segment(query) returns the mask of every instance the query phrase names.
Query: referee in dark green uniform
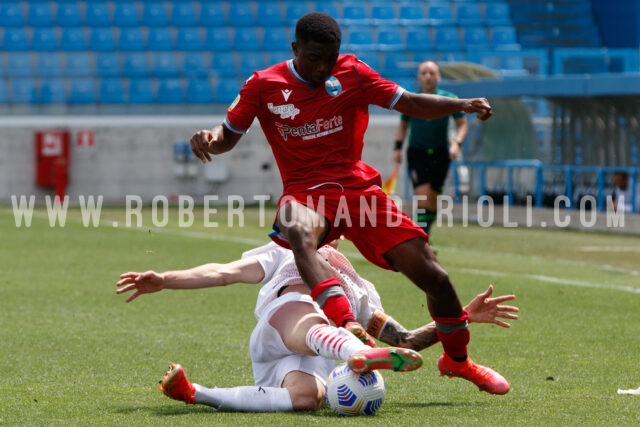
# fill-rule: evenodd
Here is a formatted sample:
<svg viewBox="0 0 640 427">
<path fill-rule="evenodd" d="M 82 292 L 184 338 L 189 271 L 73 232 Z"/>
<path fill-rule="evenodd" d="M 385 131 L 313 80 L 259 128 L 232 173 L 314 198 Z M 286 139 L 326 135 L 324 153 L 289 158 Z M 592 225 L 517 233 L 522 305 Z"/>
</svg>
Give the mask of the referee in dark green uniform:
<svg viewBox="0 0 640 427">
<path fill-rule="evenodd" d="M 460 154 L 460 146 L 468 133 L 468 124 L 464 112 L 452 114 L 456 127 L 454 139 L 449 139 L 449 116 L 437 119 L 425 120 L 403 115 L 397 130 L 393 156 L 394 163 L 402 163 L 402 146 L 405 138 L 409 133 L 409 142 L 407 152 L 408 168 L 417 202 L 418 213 L 417 222 L 428 234 L 437 214 L 437 197 L 442 193 L 450 162 Z M 436 88 L 441 77 L 438 65 L 432 61 L 426 61 L 419 64 L 417 78 L 420 84 L 422 93 L 434 94 L 457 98 L 455 94 Z"/>
</svg>

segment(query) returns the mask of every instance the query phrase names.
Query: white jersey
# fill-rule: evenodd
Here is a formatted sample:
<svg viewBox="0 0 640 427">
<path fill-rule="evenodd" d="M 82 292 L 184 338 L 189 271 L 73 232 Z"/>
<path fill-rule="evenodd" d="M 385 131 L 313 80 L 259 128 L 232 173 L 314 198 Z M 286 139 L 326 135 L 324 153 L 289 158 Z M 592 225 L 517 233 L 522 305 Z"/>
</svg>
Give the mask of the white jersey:
<svg viewBox="0 0 640 427">
<path fill-rule="evenodd" d="M 261 265 L 265 273 L 255 309 L 255 316 L 259 321 L 266 306 L 278 297 L 278 292 L 284 287 L 303 283 L 297 268 L 292 251 L 281 247 L 274 242 L 270 243 L 243 253 L 242 259 L 255 258 Z M 327 260 L 336 273 L 337 278 L 351 305 L 352 311 L 358 321 L 366 327 L 375 310 L 383 311 L 379 295 L 372 284 L 358 275 L 351 264 L 345 256 L 330 246 L 324 246 L 318 250 L 323 259 Z"/>
</svg>

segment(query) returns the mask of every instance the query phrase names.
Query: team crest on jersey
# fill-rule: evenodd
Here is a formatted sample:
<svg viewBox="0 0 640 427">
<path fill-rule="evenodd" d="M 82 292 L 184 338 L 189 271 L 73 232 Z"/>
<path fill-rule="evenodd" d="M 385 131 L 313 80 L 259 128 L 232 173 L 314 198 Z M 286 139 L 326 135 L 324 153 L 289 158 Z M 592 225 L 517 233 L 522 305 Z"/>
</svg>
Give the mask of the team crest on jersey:
<svg viewBox="0 0 640 427">
<path fill-rule="evenodd" d="M 268 103 L 267 106 L 272 113 L 277 114 L 283 119 L 289 118 L 293 119 L 296 115 L 300 113 L 300 110 L 295 107 L 294 104 L 286 104 L 277 106 L 272 103 Z"/>
<path fill-rule="evenodd" d="M 342 88 L 340 82 L 336 77 L 332 76 L 326 80 L 325 83 L 325 88 L 327 92 L 330 96 L 334 97 L 338 96 L 341 92 Z"/>
</svg>

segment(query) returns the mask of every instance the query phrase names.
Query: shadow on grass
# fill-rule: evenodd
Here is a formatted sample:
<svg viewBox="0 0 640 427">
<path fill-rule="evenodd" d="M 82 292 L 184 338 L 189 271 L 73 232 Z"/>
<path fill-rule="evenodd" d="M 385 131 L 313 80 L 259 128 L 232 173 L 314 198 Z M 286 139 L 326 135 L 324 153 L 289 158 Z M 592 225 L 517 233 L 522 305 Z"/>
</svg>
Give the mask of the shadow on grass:
<svg viewBox="0 0 640 427">
<path fill-rule="evenodd" d="M 214 409 L 205 405 L 173 406 L 154 406 L 118 407 L 113 411 L 120 414 L 130 414 L 143 411 L 159 417 L 166 416 L 173 416 L 208 413 L 218 413 Z M 425 402 L 423 403 L 395 403 L 391 405 L 383 405 L 384 413 L 388 415 L 396 412 L 401 413 L 408 409 L 416 409 L 436 407 L 464 407 L 475 406 L 475 404 L 470 402 Z M 290 415 L 304 416 L 313 415 L 319 417 L 329 417 L 333 418 L 337 415 L 326 406 L 317 411 L 301 411 L 289 412 Z M 256 413 L 257 416 L 262 413 Z"/>
<path fill-rule="evenodd" d="M 114 412 L 121 414 L 129 414 L 144 411 L 152 414 L 156 416 L 168 416 L 185 415 L 197 413 L 215 413 L 216 411 L 211 407 L 203 405 L 181 405 L 176 406 L 151 406 L 143 407 L 139 406 L 133 407 L 123 407 L 115 408 Z"/>
</svg>

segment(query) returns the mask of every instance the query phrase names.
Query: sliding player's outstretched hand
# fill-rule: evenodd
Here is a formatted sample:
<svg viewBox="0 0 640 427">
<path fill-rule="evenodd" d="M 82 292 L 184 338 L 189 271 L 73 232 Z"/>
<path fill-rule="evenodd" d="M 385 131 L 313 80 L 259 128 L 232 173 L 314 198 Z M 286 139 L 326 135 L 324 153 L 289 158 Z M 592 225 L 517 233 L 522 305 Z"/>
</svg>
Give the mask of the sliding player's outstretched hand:
<svg viewBox="0 0 640 427">
<path fill-rule="evenodd" d="M 464 112 L 470 114 L 477 114 L 477 118 L 482 121 L 489 119 L 492 115 L 492 108 L 487 99 L 485 98 L 475 98 L 468 100 L 469 102 L 465 105 Z"/>
<path fill-rule="evenodd" d="M 161 275 L 153 271 L 148 271 L 143 273 L 133 272 L 124 273 L 120 276 L 120 280 L 115 285 L 119 287 L 116 291 L 117 294 L 121 294 L 132 290 L 136 291 L 126 299 L 127 303 L 141 295 L 147 293 L 153 293 L 162 290 L 164 281 Z"/>
<path fill-rule="evenodd" d="M 469 314 L 469 322 L 482 323 L 492 323 L 505 328 L 512 326 L 508 323 L 499 319 L 500 318 L 512 320 L 518 320 L 518 315 L 512 313 L 517 313 L 520 309 L 514 306 L 500 305 L 503 302 L 515 299 L 515 295 L 507 295 L 491 298 L 490 297 L 493 291 L 493 287 L 491 284 L 486 291 L 476 296 L 465 308 Z"/>
</svg>

